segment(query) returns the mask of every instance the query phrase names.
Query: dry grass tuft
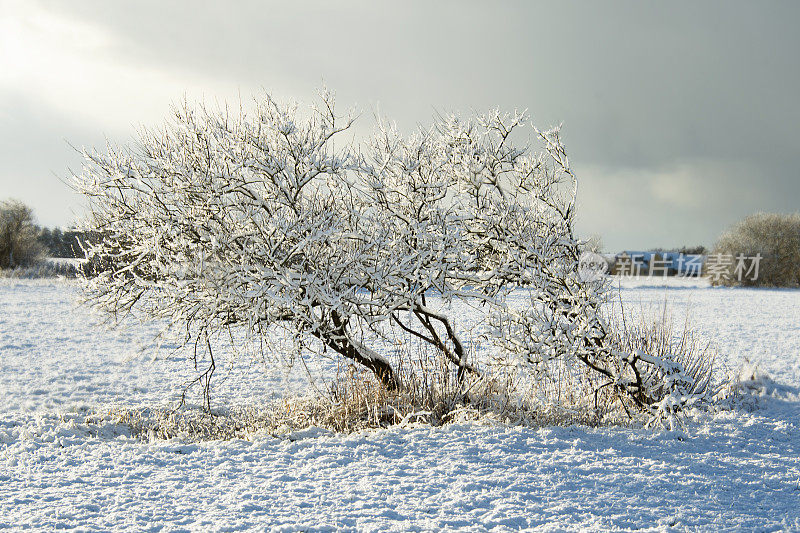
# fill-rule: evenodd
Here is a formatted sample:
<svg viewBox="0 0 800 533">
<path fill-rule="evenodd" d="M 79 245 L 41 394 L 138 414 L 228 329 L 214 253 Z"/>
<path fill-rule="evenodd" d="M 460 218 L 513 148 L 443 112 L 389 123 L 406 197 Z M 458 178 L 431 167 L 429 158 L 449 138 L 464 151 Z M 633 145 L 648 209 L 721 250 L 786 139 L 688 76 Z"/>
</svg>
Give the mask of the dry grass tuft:
<svg viewBox="0 0 800 533">
<path fill-rule="evenodd" d="M 659 400 L 669 394 L 669 376 L 665 375 L 664 368 L 675 364 L 680 365 L 683 374 L 691 383 L 682 393 L 688 397 L 708 399 L 713 395 L 718 384 L 714 384 L 716 354 L 709 342 L 701 340 L 691 328 L 687 317 L 681 329 L 677 329 L 665 306 L 660 314 L 649 318 L 645 314 L 636 323 L 625 320 L 623 315 L 614 334 L 614 345 L 619 351 L 632 354 L 645 353 L 667 364 L 663 366 L 655 366 L 643 362 L 639 368 L 645 389 L 650 397 Z"/>
<path fill-rule="evenodd" d="M 287 398 L 267 405 L 234 407 L 209 413 L 199 408 L 168 409 L 115 407 L 101 417 L 130 427 L 133 435 L 147 440 L 176 438 L 186 441 L 242 439 L 250 440 L 259 435 L 283 436 L 314 427 L 345 433 L 376 428 L 422 424 L 436 426 L 463 422 L 533 426 L 606 425 L 643 425 L 647 419 L 633 417 L 612 387 L 604 386 L 604 379 L 583 368 L 568 364 L 565 358 L 552 360 L 548 369 L 534 378 L 523 369 L 500 364 L 488 366 L 482 376 L 459 381 L 453 368 L 440 354 L 417 343 L 405 343 L 399 356 L 398 374 L 402 387 L 397 391 L 389 391 L 376 380 L 373 374 L 352 364 L 341 363 L 335 376 L 313 396 Z M 633 323 L 621 321 L 615 331 L 616 348 L 629 352 L 641 351 L 681 365 L 684 373 L 692 378 L 694 384 L 688 393 L 699 396 L 713 394 L 714 354 L 709 345 L 702 343 L 686 324 L 682 331 L 676 331 L 666 311 L 662 316 Z M 643 368 L 650 392 L 657 395 L 664 379 L 657 368 Z"/>
<path fill-rule="evenodd" d="M 186 407 L 178 410 L 151 407 L 135 408 L 118 406 L 98 415 L 99 419 L 128 426 L 132 435 L 145 440 L 179 439 L 187 442 L 239 439 L 250 440 L 260 435 L 285 436 L 297 431 L 315 427 L 346 433 L 369 429 L 420 424 L 438 426 L 454 423 L 508 424 L 534 426 L 583 424 L 594 426 L 601 422 L 588 400 L 581 405 L 558 403 L 551 384 L 535 393 L 528 387 L 519 387 L 518 374 L 510 371 L 497 370 L 490 375 L 459 382 L 453 369 L 442 357 L 420 352 L 413 358 L 404 355 L 398 372 L 403 386 L 400 391 L 389 391 L 376 380 L 372 373 L 349 364 L 340 365 L 337 374 L 319 395 L 288 398 L 267 405 L 235 407 L 207 412 L 199 408 Z M 563 400 L 569 395 L 561 394 Z"/>
</svg>

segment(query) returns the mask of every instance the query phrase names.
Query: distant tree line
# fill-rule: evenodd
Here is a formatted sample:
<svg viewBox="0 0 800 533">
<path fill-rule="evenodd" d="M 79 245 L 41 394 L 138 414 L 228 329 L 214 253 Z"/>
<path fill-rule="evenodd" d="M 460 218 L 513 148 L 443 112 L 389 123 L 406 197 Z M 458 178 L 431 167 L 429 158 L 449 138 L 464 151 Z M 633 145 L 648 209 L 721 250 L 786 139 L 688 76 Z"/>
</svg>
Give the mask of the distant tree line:
<svg viewBox="0 0 800 533">
<path fill-rule="evenodd" d="M 80 241 L 83 237 L 83 232 L 76 230 L 62 230 L 58 228 L 51 229 L 46 227 L 38 228 L 38 235 L 37 239 L 39 243 L 44 249 L 46 256 L 57 258 L 74 258 L 83 257 L 84 255 L 80 245 Z"/>
<path fill-rule="evenodd" d="M 708 249 L 702 245 L 697 246 L 684 246 L 677 248 L 655 248 L 648 250 L 656 253 L 674 253 L 688 255 L 708 255 Z"/>
</svg>

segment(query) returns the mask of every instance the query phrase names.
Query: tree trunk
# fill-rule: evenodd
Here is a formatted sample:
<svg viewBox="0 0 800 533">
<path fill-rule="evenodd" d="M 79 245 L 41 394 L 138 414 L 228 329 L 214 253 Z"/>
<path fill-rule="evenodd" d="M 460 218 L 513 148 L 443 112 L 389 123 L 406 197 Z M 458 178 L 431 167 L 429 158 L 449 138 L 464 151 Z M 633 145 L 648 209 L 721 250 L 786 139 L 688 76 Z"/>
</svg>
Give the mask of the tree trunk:
<svg viewBox="0 0 800 533">
<path fill-rule="evenodd" d="M 372 371 L 381 384 L 389 391 L 396 391 L 401 388 L 399 380 L 391 366 L 385 360 L 372 358 L 365 354 L 357 347 L 353 343 L 346 339 L 341 340 L 337 339 L 321 339 L 324 344 L 346 358 L 350 359 Z"/>
<path fill-rule="evenodd" d="M 344 322 L 336 312 L 332 316 L 335 328 L 335 335 L 316 335 L 325 345 L 341 355 L 371 370 L 382 385 L 389 391 L 398 391 L 401 387 L 399 379 L 390 364 L 385 360 L 367 348 L 351 340 L 346 331 Z"/>
<path fill-rule="evenodd" d="M 466 353 L 460 340 L 454 329 L 446 316 L 435 313 L 423 305 L 417 305 L 414 309 L 414 313 L 418 320 L 430 334 L 430 338 L 423 338 L 438 348 L 453 363 L 458 367 L 457 374 L 457 379 L 462 383 L 466 378 L 467 372 L 475 376 L 480 377 L 480 372 L 472 365 L 468 363 Z M 431 322 L 432 318 L 444 326 L 447 337 L 450 341 L 453 347 L 452 351 L 441 338 Z"/>
</svg>

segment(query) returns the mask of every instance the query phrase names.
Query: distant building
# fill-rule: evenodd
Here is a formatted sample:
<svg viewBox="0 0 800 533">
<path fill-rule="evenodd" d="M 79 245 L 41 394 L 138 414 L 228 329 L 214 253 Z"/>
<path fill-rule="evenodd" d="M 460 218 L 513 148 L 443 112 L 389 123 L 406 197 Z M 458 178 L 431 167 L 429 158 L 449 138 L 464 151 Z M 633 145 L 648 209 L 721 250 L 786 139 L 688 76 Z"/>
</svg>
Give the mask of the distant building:
<svg viewBox="0 0 800 533">
<path fill-rule="evenodd" d="M 685 276 L 696 277 L 702 275 L 706 256 L 697 254 L 687 254 L 676 252 L 635 251 L 627 250 L 615 256 L 613 274 L 624 276 Z"/>
</svg>

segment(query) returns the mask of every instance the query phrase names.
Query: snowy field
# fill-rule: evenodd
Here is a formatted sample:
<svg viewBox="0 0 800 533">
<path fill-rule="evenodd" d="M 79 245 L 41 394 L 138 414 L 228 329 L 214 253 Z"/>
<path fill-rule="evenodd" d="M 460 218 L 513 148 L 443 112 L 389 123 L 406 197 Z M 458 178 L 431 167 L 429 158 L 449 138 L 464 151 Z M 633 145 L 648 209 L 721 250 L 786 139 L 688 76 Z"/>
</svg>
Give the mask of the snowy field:
<svg viewBox="0 0 800 533">
<path fill-rule="evenodd" d="M 85 415 L 116 405 L 167 405 L 190 375 L 186 355 L 164 358 L 171 347 L 152 344 L 155 326 L 133 325 L 112 332 L 97 326 L 97 319 L 74 302 L 78 286 L 67 281 L 33 281 L 0 279 L 0 529 L 33 528 L 43 530 L 74 527 L 85 530 L 205 531 L 257 530 L 472 531 L 538 530 L 751 531 L 800 530 L 800 291 L 708 288 L 702 281 L 670 281 L 667 288 L 646 280 L 625 282 L 619 293 L 630 313 L 656 312 L 666 301 L 673 316 L 689 321 L 721 353 L 720 367 L 736 372 L 748 360 L 777 383 L 763 390 L 757 408 L 701 414 L 689 421 L 685 432 L 657 432 L 641 429 L 566 427 L 542 428 L 454 425 L 439 428 L 407 427 L 342 436 L 313 429 L 279 438 L 259 435 L 251 441 L 194 443 L 134 440 L 121 426 L 86 424 Z M 215 404 L 253 403 L 303 388 L 303 373 L 265 372 L 265 365 L 242 360 L 234 368 L 219 372 Z"/>
</svg>

